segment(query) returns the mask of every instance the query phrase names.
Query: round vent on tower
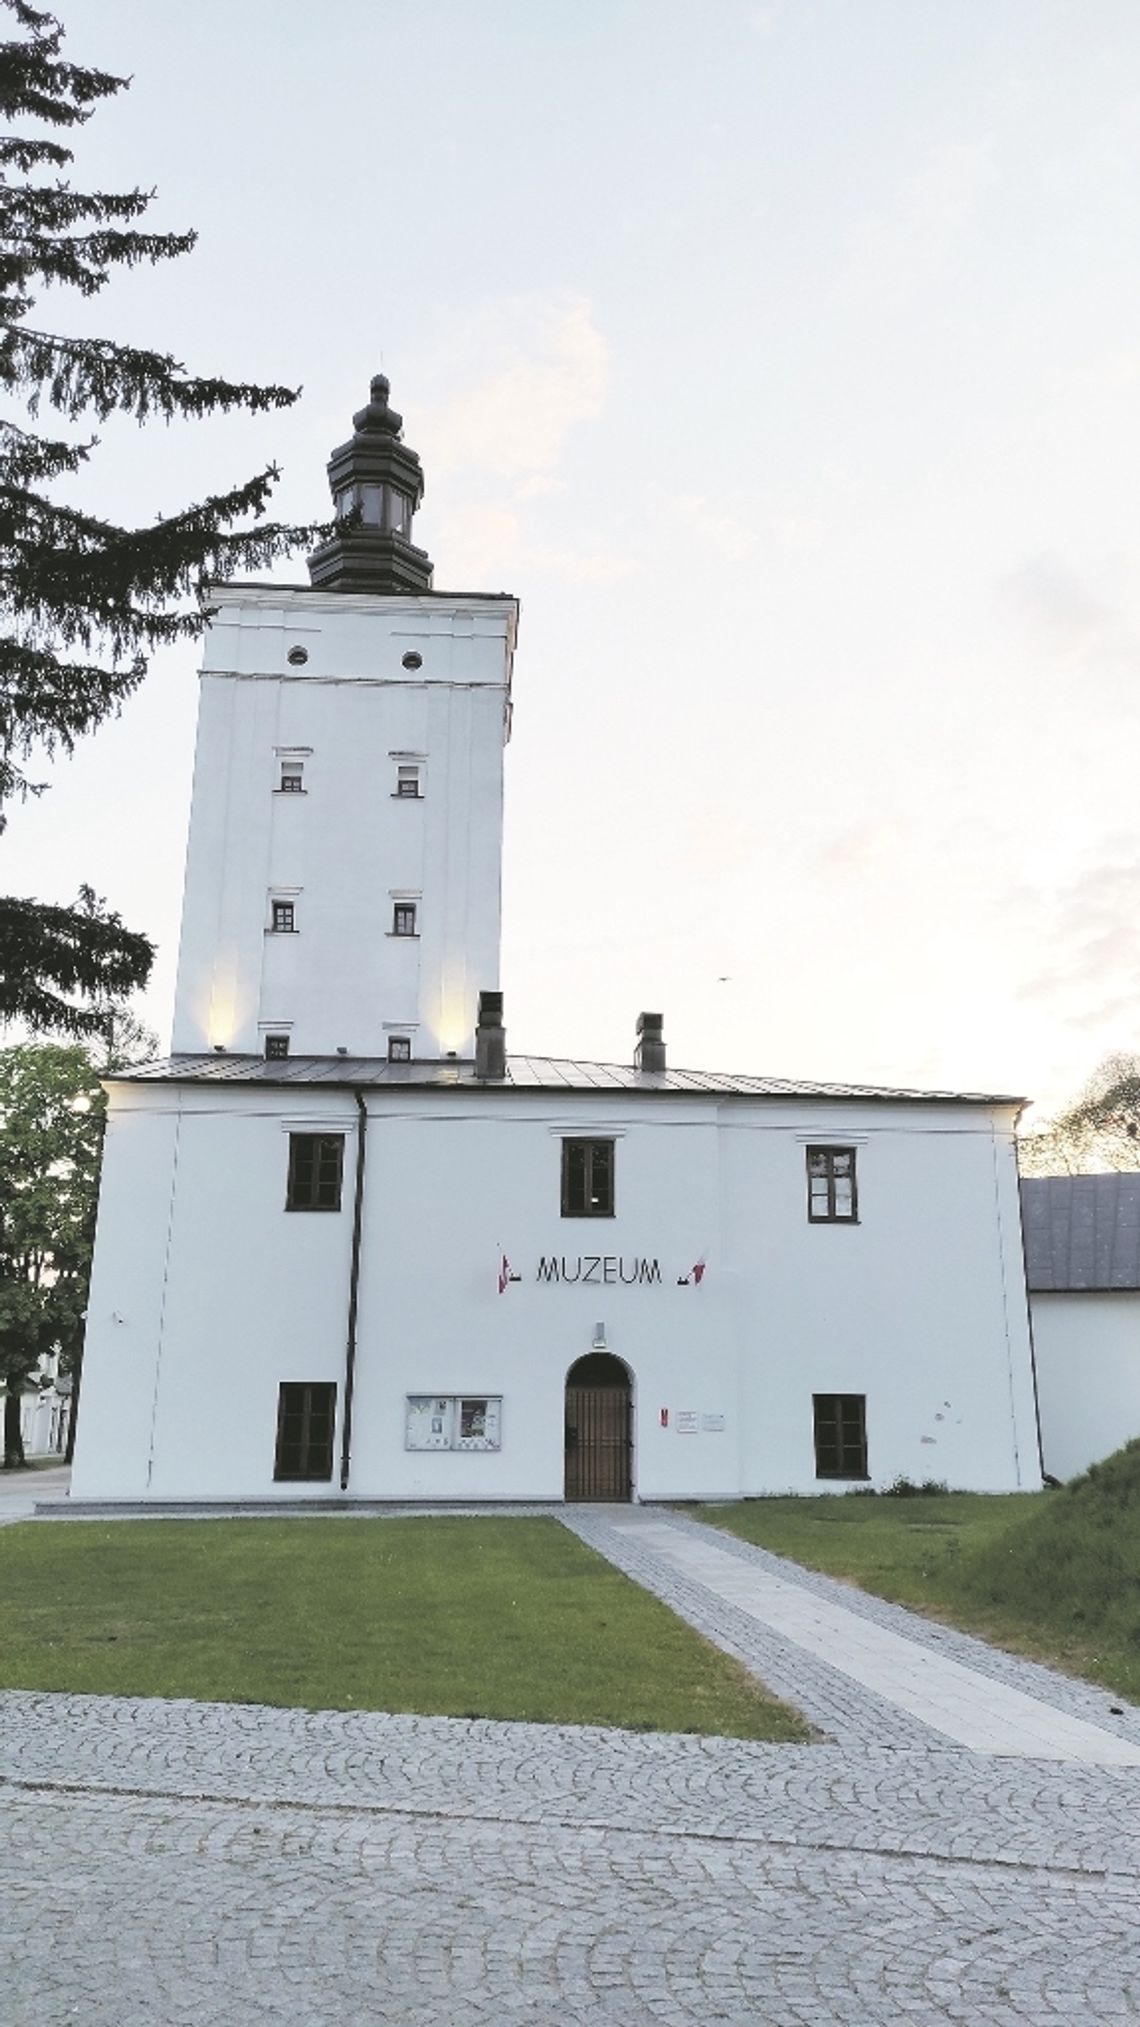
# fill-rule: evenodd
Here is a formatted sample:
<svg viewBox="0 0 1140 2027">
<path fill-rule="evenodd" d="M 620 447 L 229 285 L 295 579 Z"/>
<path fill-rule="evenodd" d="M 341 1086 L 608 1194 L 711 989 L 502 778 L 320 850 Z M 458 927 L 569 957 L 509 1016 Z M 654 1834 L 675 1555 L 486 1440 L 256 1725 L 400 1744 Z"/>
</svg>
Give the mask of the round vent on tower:
<svg viewBox="0 0 1140 2027">
<path fill-rule="evenodd" d="M 291 666 L 304 666 L 308 660 L 308 652 L 303 646 L 295 646 L 288 651 L 287 660 Z"/>
<path fill-rule="evenodd" d="M 408 651 L 402 658 L 402 665 L 405 669 L 416 670 L 422 667 L 423 657 L 418 651 Z"/>
</svg>

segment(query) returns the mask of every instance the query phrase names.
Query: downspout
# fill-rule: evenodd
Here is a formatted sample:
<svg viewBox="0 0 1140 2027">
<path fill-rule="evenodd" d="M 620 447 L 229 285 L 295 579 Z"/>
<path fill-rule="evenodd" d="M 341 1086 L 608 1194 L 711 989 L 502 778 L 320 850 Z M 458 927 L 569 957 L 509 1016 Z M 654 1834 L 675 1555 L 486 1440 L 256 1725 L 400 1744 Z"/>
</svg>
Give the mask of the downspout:
<svg viewBox="0 0 1140 2027">
<path fill-rule="evenodd" d="M 359 1118 L 357 1140 L 353 1222 L 348 1304 L 340 1478 L 340 1489 L 345 1492 L 349 1480 L 357 1332 L 357 1325 L 366 1152 L 367 1108 L 359 1087 L 354 1092 Z"/>
<path fill-rule="evenodd" d="M 1017 1186 L 1018 1222 L 1026 1305 L 1039 1467 L 1043 1484 L 1057 1483 L 1046 1470 L 1033 1316 L 1028 1277 L 1028 1256 L 1025 1235 L 1019 1154 L 1018 1130 L 1021 1120 L 1031 1101 L 1023 1100 L 1015 1113 L 1014 1122 L 1013 1145 Z"/>
</svg>

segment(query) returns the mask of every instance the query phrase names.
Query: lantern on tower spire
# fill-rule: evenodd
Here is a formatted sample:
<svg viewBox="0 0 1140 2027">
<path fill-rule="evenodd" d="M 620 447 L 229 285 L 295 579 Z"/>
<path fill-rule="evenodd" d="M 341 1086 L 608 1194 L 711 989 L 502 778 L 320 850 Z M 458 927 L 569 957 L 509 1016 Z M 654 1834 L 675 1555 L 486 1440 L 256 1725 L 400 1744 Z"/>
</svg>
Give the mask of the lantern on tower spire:
<svg viewBox="0 0 1140 2027">
<path fill-rule="evenodd" d="M 308 558 L 313 588 L 331 591 L 416 595 L 431 591 L 433 567 L 428 555 L 411 541 L 412 518 L 423 497 L 424 483 L 419 456 L 402 442 L 402 417 L 388 405 L 389 380 L 378 374 L 371 381 L 369 403 L 353 416 L 353 437 L 333 451 L 327 469 L 337 522 L 345 524 Z"/>
</svg>

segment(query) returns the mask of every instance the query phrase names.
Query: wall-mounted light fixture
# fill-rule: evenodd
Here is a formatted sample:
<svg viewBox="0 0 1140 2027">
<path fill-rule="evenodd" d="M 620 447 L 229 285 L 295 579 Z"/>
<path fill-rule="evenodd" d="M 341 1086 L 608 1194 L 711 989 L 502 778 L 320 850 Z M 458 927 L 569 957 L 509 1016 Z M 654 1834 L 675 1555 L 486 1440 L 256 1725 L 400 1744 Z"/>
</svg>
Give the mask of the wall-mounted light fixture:
<svg viewBox="0 0 1140 2027">
<path fill-rule="evenodd" d="M 593 1350 L 605 1350 L 607 1346 L 606 1330 L 604 1321 L 600 1321 L 595 1324 L 592 1346 Z"/>
</svg>

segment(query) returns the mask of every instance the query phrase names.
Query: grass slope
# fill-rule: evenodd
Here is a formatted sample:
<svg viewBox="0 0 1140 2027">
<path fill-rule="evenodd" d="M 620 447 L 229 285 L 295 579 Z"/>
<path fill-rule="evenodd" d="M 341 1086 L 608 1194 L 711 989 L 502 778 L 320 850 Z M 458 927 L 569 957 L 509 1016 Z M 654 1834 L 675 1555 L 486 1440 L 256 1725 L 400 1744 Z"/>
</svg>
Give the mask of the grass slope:
<svg viewBox="0 0 1140 2027">
<path fill-rule="evenodd" d="M 425 1518 L 23 1524 L 0 1530 L 0 1686 L 340 1709 L 358 1708 L 686 1731 L 785 1741 L 810 1735 L 798 1715 L 769 1697 L 739 1664 L 713 1647 L 552 1520 Z"/>
<path fill-rule="evenodd" d="M 897 1498 L 847 1497 L 764 1499 L 706 1511 L 702 1517 L 762 1546 L 979 1634 L 996 1644 L 1038 1658 L 1140 1701 L 1140 1444 L 1139 1439 L 1058 1492 L 1010 1496 L 959 1494 Z"/>
</svg>

